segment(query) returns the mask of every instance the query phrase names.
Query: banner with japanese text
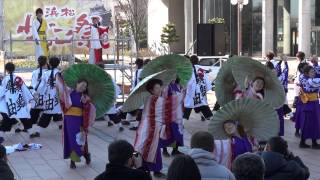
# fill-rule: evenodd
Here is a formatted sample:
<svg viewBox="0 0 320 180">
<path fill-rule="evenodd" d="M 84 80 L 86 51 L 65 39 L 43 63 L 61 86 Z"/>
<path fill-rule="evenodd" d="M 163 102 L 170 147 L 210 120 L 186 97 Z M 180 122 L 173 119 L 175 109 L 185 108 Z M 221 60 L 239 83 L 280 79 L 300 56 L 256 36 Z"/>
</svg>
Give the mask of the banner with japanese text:
<svg viewBox="0 0 320 180">
<path fill-rule="evenodd" d="M 42 8 L 44 14 L 43 16 L 46 20 L 48 25 L 47 36 L 49 47 L 49 55 L 64 55 L 74 53 L 87 54 L 90 35 L 90 25 L 91 23 L 90 14 L 98 14 L 102 18 L 101 23 L 102 26 L 108 26 L 110 30 L 109 33 L 109 38 L 113 38 L 113 28 L 114 24 L 113 19 L 113 6 L 112 1 L 96 0 L 4 0 L 4 18 L 5 38 L 9 39 L 10 31 L 12 35 L 12 39 L 27 40 L 33 40 L 32 31 L 32 23 L 36 17 L 34 12 L 38 8 Z M 34 55 L 35 42 L 27 42 L 17 41 L 12 43 L 12 50 L 14 55 L 21 56 L 25 56 Z M 6 51 L 10 50 L 9 42 L 6 42 Z M 109 48 L 107 53 L 111 52 L 113 48 Z M 72 38 L 76 40 L 72 46 Z"/>
</svg>

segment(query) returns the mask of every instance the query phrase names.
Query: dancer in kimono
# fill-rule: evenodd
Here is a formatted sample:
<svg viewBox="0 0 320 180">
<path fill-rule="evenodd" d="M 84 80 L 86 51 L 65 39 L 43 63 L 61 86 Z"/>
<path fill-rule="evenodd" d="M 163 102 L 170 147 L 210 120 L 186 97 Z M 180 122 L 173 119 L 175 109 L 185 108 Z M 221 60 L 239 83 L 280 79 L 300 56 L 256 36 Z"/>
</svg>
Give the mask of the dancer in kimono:
<svg viewBox="0 0 320 180">
<path fill-rule="evenodd" d="M 30 119 L 30 110 L 28 104 L 34 99 L 30 91 L 22 79 L 14 74 L 15 69 L 15 65 L 10 62 L 5 65 L 5 69 L 8 75 L 3 78 L 0 89 L 0 99 L 5 100 L 0 103 L 4 106 L 4 101 L 6 105 L 3 110 L 7 115 L 7 116 L 3 114 L 3 120 L 0 127 L 0 140 L 4 141 L 3 140 L 4 132 L 10 131 L 13 125 L 20 123 L 15 119 L 19 119 L 23 125 L 26 132 L 32 127 L 32 123 Z"/>
<path fill-rule="evenodd" d="M 301 66 L 308 62 L 307 61 L 305 58 L 305 53 L 300 51 L 296 54 L 296 58 L 299 63 L 297 69 L 295 79 L 294 77 L 294 82 L 295 96 L 293 104 L 293 108 L 296 108 L 296 105 L 299 99 L 300 88 L 299 85 L 299 79 L 301 72 L 299 67 L 303 67 Z M 291 118 L 291 119 L 295 119 L 294 114 Z M 296 132 L 296 135 L 299 135 L 299 133 L 297 134 Z"/>
<path fill-rule="evenodd" d="M 100 26 L 100 18 L 102 17 L 95 15 L 91 15 L 92 22 L 91 29 L 90 48 L 89 53 L 90 51 L 89 63 L 92 64 L 98 64 L 102 63 L 102 49 L 105 48 L 109 48 L 109 43 L 106 43 L 101 40 L 100 39 L 105 35 L 106 37 L 109 30 L 108 28 L 104 28 Z"/>
<path fill-rule="evenodd" d="M 39 7 L 36 11 L 36 17 L 33 22 L 32 25 L 32 29 L 33 39 L 35 40 L 36 46 L 35 50 L 35 55 L 36 61 L 42 55 L 48 57 L 48 50 L 49 50 L 47 41 L 45 40 L 47 39 L 46 34 L 48 27 L 47 22 L 43 17 L 43 10 L 40 8 Z"/>
<path fill-rule="evenodd" d="M 85 157 L 86 164 L 90 164 L 91 160 L 90 154 L 88 150 L 88 145 L 87 138 L 89 126 L 92 124 L 95 119 L 95 107 L 91 103 L 90 99 L 88 95 L 88 81 L 81 79 L 78 80 L 75 89 L 72 89 L 66 86 L 60 74 L 57 74 L 57 88 L 59 93 L 59 97 L 64 117 L 63 135 L 64 139 L 63 141 L 64 145 L 64 159 L 71 159 L 70 164 L 71 170 L 76 168 L 75 162 L 80 162 L 81 155 Z"/>
<path fill-rule="evenodd" d="M 257 77 L 253 79 L 245 91 L 242 91 L 239 86 L 236 87 L 233 93 L 234 95 L 234 99 L 240 99 L 245 97 L 249 97 L 251 98 L 263 100 L 264 96 L 264 90 L 265 82 L 264 78 L 260 77 Z"/>
<path fill-rule="evenodd" d="M 160 139 L 160 143 L 163 148 L 163 155 L 166 156 L 170 156 L 167 150 L 168 145 L 173 147 L 173 152 L 172 150 L 171 155 L 175 155 L 180 154 L 182 153 L 178 151 L 178 147 L 184 145 L 183 140 L 183 100 L 184 96 L 182 86 L 180 86 L 179 82 L 179 78 L 169 84 L 168 88 L 166 88 L 162 95 L 165 99 L 165 130 L 169 136 Z"/>
<path fill-rule="evenodd" d="M 312 149 L 320 149 L 320 145 L 317 142 L 318 139 L 320 139 L 320 107 L 319 103 L 318 94 L 320 86 L 320 78 L 315 78 L 316 74 L 312 66 L 305 66 L 304 69 L 304 73 L 300 80 L 300 87 L 301 85 L 300 93 L 300 97 L 302 104 L 297 105 L 302 107 L 302 114 L 299 118 L 301 131 L 301 135 L 300 148 L 310 148 L 310 145 L 305 144 L 306 139 L 312 139 Z"/>
<path fill-rule="evenodd" d="M 108 122 L 108 127 L 115 125 L 113 124 L 115 123 L 118 127 L 120 132 L 124 130 L 124 128 L 123 128 L 121 123 L 121 119 L 118 114 L 119 114 L 118 110 L 116 106 L 116 101 L 113 106 L 109 109 L 107 113 L 106 113 L 104 118 L 108 121 L 107 124 Z M 119 87 L 116 83 L 117 82 L 113 81 L 113 84 L 115 88 L 115 98 L 116 100 L 118 96 L 121 92 L 120 88 Z"/>
<path fill-rule="evenodd" d="M 236 157 L 240 155 L 248 152 L 252 152 L 257 150 L 258 144 L 255 138 L 248 136 L 244 130 L 244 126 L 240 125 L 238 121 L 230 120 L 226 120 L 223 125 L 223 128 L 225 132 L 229 137 L 229 139 L 225 140 L 215 140 L 215 145 L 216 149 L 214 153 L 216 158 L 219 163 L 224 165 L 230 169 L 233 161 L 234 161 Z"/>
<path fill-rule="evenodd" d="M 126 118 L 127 125 L 128 124 L 133 121 L 132 125 L 129 129 L 134 131 L 138 129 L 138 125 L 140 120 L 141 120 L 141 116 L 143 108 L 143 106 L 138 109 L 127 113 Z M 135 62 L 136 68 L 136 70 L 133 77 L 133 81 L 131 89 L 132 91 L 136 85 L 140 82 L 140 75 L 142 71 L 143 65 L 144 67 L 144 63 L 143 59 L 137 58 Z"/>
<path fill-rule="evenodd" d="M 54 122 L 56 122 L 60 130 L 61 128 L 62 130 L 62 113 L 59 100 L 58 95 L 56 88 L 56 80 L 57 74 L 61 71 L 56 67 L 58 67 L 60 63 L 60 59 L 56 57 L 51 57 L 49 60 L 50 70 L 46 71 L 43 76 L 43 81 L 45 82 L 44 93 L 44 105 L 45 109 L 42 114 L 37 125 L 42 128 L 47 128 L 51 121 L 52 118 Z"/>
<path fill-rule="evenodd" d="M 33 104 L 33 107 L 30 112 L 31 118 L 31 119 L 33 126 L 31 130 L 32 134 L 31 132 L 30 138 L 40 137 L 39 128 L 37 125 L 40 115 L 44 109 L 44 103 L 45 89 L 46 83 L 43 78 L 44 75 L 48 69 L 47 64 L 47 57 L 45 56 L 40 56 L 38 59 L 38 68 L 34 71 L 32 73 L 31 90 L 32 88 L 33 95 L 35 98 L 35 104 Z"/>
<path fill-rule="evenodd" d="M 154 176 L 159 177 L 166 177 L 162 172 L 161 174 L 162 164 L 161 147 L 159 142 L 162 128 L 165 123 L 163 118 L 164 110 L 163 106 L 165 101 L 163 97 L 161 97 L 162 85 L 162 81 L 157 79 L 152 79 L 154 80 L 150 80 L 146 86 L 147 91 L 152 94 L 148 99 L 144 105 L 143 113 L 142 114 L 142 118 L 137 131 L 134 146 L 136 151 L 142 154 L 143 160 L 143 166 L 148 170 L 154 172 Z"/>
<path fill-rule="evenodd" d="M 301 117 L 299 116 L 303 116 L 303 103 L 300 97 L 296 97 L 294 102 L 295 110 L 293 117 L 291 119 L 294 123 L 295 121 L 295 135 L 296 137 L 300 137 L 301 136 L 300 132 L 301 128 Z M 298 92 L 300 93 L 301 91 L 301 86 L 300 82 L 302 82 L 306 80 L 304 77 L 304 68 L 308 66 L 308 63 L 300 63 L 298 67 L 299 75 L 299 77 L 295 78 L 299 80 L 297 82 L 295 79 L 295 89 L 300 91 Z"/>
<path fill-rule="evenodd" d="M 207 76 L 204 70 L 197 66 L 199 62 L 199 60 L 197 56 L 193 55 L 190 59 L 193 66 L 193 74 L 187 85 L 186 95 L 184 101 L 184 112 L 183 119 L 188 120 L 190 116 L 192 109 L 194 109 L 196 113 L 202 112 L 202 120 L 206 120 L 210 119 L 213 115 L 208 105 L 207 100 L 207 92 L 211 90 L 212 89 L 212 85 Z"/>
<path fill-rule="evenodd" d="M 318 57 L 317 56 L 314 56 L 310 57 L 310 62 L 312 65 L 314 69 L 316 74 L 316 78 L 320 78 L 320 67 L 318 63 Z"/>
<path fill-rule="evenodd" d="M 285 67 L 282 71 L 281 65 L 282 61 L 280 61 L 277 63 L 276 64 L 276 69 L 274 66 L 272 62 L 267 62 L 266 65 L 269 69 L 274 71 L 277 75 L 279 80 L 283 86 L 285 92 L 288 92 L 288 65 L 286 59 L 285 62 Z M 284 109 L 285 109 L 285 105 L 281 107 L 277 109 L 276 109 L 279 119 L 280 125 L 280 129 L 279 136 L 284 136 L 284 118 L 285 114 Z M 287 108 L 289 108 L 288 106 Z"/>
</svg>

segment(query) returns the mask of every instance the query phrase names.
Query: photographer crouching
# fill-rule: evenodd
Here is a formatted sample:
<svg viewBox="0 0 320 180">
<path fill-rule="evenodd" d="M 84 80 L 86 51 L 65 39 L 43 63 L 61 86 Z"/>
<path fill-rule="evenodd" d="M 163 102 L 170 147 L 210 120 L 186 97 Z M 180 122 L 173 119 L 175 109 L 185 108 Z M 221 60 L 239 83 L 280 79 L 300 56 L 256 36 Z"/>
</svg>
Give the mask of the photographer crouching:
<svg viewBox="0 0 320 180">
<path fill-rule="evenodd" d="M 109 145 L 108 150 L 108 156 L 109 162 L 106 166 L 106 170 L 101 174 L 96 177 L 95 180 L 151 180 L 151 178 L 149 174 L 142 169 L 142 159 L 141 155 L 135 152 L 133 147 L 131 144 L 124 140 L 116 140 Z"/>
<path fill-rule="evenodd" d="M 259 153 L 264 161 L 266 169 L 265 174 L 265 180 L 278 180 L 282 179 L 299 180 L 305 180 L 309 178 L 309 171 L 302 161 L 298 156 L 294 156 L 288 149 L 288 146 L 286 141 L 280 137 L 273 137 L 268 141 L 264 151 Z"/>
</svg>

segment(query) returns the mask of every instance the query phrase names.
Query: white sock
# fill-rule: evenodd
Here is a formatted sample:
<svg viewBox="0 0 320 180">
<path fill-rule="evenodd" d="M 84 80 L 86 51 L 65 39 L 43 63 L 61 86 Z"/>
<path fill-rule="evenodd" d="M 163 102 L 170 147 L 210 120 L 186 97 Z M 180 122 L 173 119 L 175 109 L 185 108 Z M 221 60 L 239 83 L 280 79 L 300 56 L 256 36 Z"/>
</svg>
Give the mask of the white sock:
<svg viewBox="0 0 320 180">
<path fill-rule="evenodd" d="M 58 127 L 61 126 L 63 121 L 57 121 L 55 122 Z"/>
<path fill-rule="evenodd" d="M 117 124 L 115 125 L 119 128 L 122 127 L 122 123 L 120 122 Z"/>
<path fill-rule="evenodd" d="M 136 120 L 135 116 L 133 116 L 129 113 L 127 113 L 126 118 L 127 121 L 132 121 Z"/>
</svg>

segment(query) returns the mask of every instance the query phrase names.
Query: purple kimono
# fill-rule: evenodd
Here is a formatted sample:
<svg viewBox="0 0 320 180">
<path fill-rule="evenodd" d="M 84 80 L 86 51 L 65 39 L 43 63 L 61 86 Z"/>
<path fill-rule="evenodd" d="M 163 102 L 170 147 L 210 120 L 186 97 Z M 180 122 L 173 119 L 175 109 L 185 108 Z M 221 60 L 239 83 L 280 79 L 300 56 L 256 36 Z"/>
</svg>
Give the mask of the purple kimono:
<svg viewBox="0 0 320 180">
<path fill-rule="evenodd" d="M 288 75 L 289 69 L 288 64 L 289 63 L 285 62 L 285 67 L 282 69 L 281 65 L 282 61 L 281 61 L 279 62 L 278 62 L 275 68 L 277 73 L 277 76 L 279 80 L 283 86 L 284 89 L 287 94 L 288 91 Z M 283 107 L 281 107 L 275 111 L 277 111 L 277 112 L 280 123 L 280 127 L 279 136 L 284 136 L 284 112 Z"/>
<path fill-rule="evenodd" d="M 251 152 L 253 151 L 252 146 L 252 144 L 247 136 L 243 137 L 233 136 L 232 138 L 231 136 L 232 156 L 232 160 L 233 160 L 238 156 L 247 152 Z"/>
<path fill-rule="evenodd" d="M 315 140 L 320 138 L 320 106 L 319 102 L 318 95 L 320 84 L 320 78 L 309 78 L 303 75 L 301 75 L 299 79 L 302 90 L 300 97 L 300 101 L 297 105 L 296 117 L 295 118 L 296 123 L 296 127 L 301 129 L 301 138 L 304 139 L 311 139 Z"/>
</svg>

